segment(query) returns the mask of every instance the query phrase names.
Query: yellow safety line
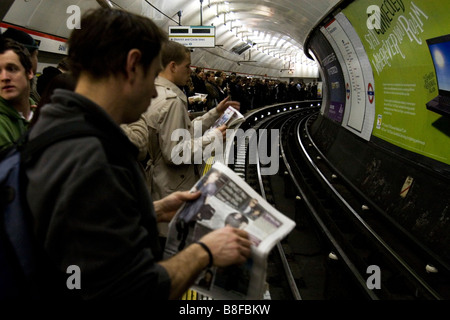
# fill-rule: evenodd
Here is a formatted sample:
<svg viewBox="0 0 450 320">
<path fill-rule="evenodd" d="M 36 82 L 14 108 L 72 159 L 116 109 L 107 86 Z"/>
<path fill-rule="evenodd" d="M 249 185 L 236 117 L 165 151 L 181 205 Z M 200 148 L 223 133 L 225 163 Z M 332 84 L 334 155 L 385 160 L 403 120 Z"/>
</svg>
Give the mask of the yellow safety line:
<svg viewBox="0 0 450 320">
<path fill-rule="evenodd" d="M 185 292 L 182 297 L 182 300 L 197 300 L 197 296 L 198 296 L 197 292 L 191 289 L 187 289 L 189 290 Z"/>
<path fill-rule="evenodd" d="M 203 172 L 203 175 L 205 175 L 210 169 L 214 163 L 214 157 L 210 157 L 206 162 Z"/>
</svg>

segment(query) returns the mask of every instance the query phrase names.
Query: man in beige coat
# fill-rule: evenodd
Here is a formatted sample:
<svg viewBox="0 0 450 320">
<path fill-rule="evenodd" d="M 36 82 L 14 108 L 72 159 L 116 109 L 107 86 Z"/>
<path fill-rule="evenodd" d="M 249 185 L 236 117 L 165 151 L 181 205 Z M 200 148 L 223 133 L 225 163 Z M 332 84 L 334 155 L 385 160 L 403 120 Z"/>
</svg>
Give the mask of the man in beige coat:
<svg viewBox="0 0 450 320">
<path fill-rule="evenodd" d="M 122 127 L 130 139 L 140 149 L 140 160 L 148 158 L 146 169 L 148 183 L 153 200 L 158 200 L 176 191 L 189 190 L 200 177 L 198 162 L 199 148 L 204 148 L 217 138 L 224 139 L 226 134 L 226 126 L 222 126 L 213 130 L 206 132 L 220 115 L 230 106 L 239 109 L 239 102 L 229 101 L 229 98 L 223 100 L 214 108 L 202 116 L 191 121 L 188 112 L 188 103 L 186 95 L 180 88 L 186 85 L 191 74 L 191 63 L 190 50 L 177 42 L 169 41 L 163 48 L 161 54 L 162 65 L 163 69 L 155 81 L 158 96 L 152 100 L 150 107 L 137 122 Z M 176 129 L 185 129 L 191 138 L 172 141 L 172 135 Z M 180 164 L 174 160 L 174 150 L 184 150 L 190 150 L 190 155 L 183 154 L 184 161 Z M 167 235 L 167 223 L 159 223 L 160 234 L 164 239 Z M 202 133 L 198 133 L 200 127 Z M 194 137 L 194 127 L 196 128 Z"/>
</svg>

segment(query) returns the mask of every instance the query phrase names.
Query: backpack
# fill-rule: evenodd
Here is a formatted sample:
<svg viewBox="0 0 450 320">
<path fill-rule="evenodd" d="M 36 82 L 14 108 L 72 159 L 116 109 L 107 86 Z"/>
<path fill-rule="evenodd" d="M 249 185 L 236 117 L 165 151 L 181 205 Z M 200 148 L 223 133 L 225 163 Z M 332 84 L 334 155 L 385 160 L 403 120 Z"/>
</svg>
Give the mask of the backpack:
<svg viewBox="0 0 450 320">
<path fill-rule="evenodd" d="M 105 133 L 83 121 L 73 121 L 51 128 L 28 142 L 28 136 L 30 131 L 26 132 L 14 145 L 0 154 L 0 208 L 1 212 L 0 223 L 0 300 L 22 298 L 26 297 L 31 298 L 35 297 L 34 278 L 38 268 L 37 263 L 39 252 L 33 233 L 33 225 L 31 212 L 26 199 L 26 179 L 25 172 L 26 166 L 31 164 L 47 147 L 61 140 L 85 136 L 95 136 L 102 138 Z"/>
</svg>

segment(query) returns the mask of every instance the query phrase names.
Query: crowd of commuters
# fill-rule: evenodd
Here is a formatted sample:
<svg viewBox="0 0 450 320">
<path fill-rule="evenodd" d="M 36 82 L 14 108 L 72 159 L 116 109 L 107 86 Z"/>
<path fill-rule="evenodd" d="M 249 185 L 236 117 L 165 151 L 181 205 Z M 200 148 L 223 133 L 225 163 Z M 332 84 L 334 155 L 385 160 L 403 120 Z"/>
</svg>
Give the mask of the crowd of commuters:
<svg viewBox="0 0 450 320">
<path fill-rule="evenodd" d="M 299 80 L 288 82 L 287 81 L 259 78 L 252 78 L 244 76 L 240 76 L 233 72 L 229 75 L 222 71 L 206 71 L 202 68 L 198 67 L 192 72 L 190 85 L 185 87 L 185 91 L 188 97 L 197 93 L 208 94 L 208 98 L 206 102 L 190 102 L 189 109 L 195 111 L 209 110 L 214 103 L 213 101 L 219 101 L 229 94 L 232 100 L 241 102 L 241 113 L 245 113 L 250 110 L 273 104 L 294 101 L 312 100 L 317 98 L 317 81 L 307 84 L 303 81 Z"/>
<path fill-rule="evenodd" d="M 192 73 L 190 50 L 176 42 L 168 41 L 166 34 L 149 19 L 125 11 L 102 8 L 88 12 L 81 21 L 83 28 L 74 30 L 68 41 L 69 55 L 55 67 L 46 67 L 40 77 L 36 77 L 38 46 L 31 36 L 19 30 L 6 31 L 0 38 L 0 148 L 8 148 L 30 128 L 30 140 L 53 127 L 81 121 L 102 131 L 105 137 L 90 136 L 69 138 L 50 146 L 26 170 L 26 196 L 33 219 L 33 231 L 41 254 L 34 290 L 44 298 L 147 298 L 158 299 L 179 298 L 207 266 L 213 265 L 222 267 L 245 262 L 250 254 L 249 235 L 233 222 L 202 237 L 199 243 L 191 244 L 170 259 L 162 260 L 162 254 L 168 223 L 184 202 L 201 198 L 201 192 L 188 192 L 201 177 L 193 146 L 204 148 L 218 139 L 225 139 L 226 125 L 207 131 L 230 105 L 243 112 L 270 104 L 316 98 L 317 88 L 315 84 L 249 78 L 196 68 Z M 79 291 L 69 291 L 66 284 L 66 271 L 69 265 L 77 265 L 82 272 L 83 288 Z M 182 143 L 173 140 L 172 134 L 178 129 L 188 130 L 193 138 Z M 191 104 L 189 97 L 198 93 L 207 94 L 207 99 Z M 188 111 L 197 109 L 207 112 L 192 121 Z M 173 160 L 174 151 L 188 161 L 177 163 Z M 202 137 L 193 133 L 197 123 L 201 123 Z M 146 171 L 140 170 L 144 162 Z"/>
<path fill-rule="evenodd" d="M 142 170 L 137 158 L 138 150 L 120 126 L 138 121 L 158 95 L 156 79 L 161 72 L 169 71 L 179 75 L 175 70 L 161 69 L 161 50 L 168 41 L 166 34 L 150 19 L 121 10 L 101 8 L 86 13 L 81 20 L 82 28 L 73 30 L 68 40 L 68 61 L 72 75 L 76 80 L 74 84 L 69 82 L 66 89 L 54 89 L 50 102 L 43 105 L 39 116 L 31 128 L 29 135 L 31 141 L 41 134 L 56 126 L 65 126 L 69 123 L 84 123 L 102 132 L 100 136 L 95 135 L 68 138 L 49 146 L 30 164 L 23 168 L 26 183 L 24 193 L 30 209 L 33 233 L 39 254 L 37 271 L 27 286 L 34 298 L 51 299 L 145 299 L 150 303 L 156 300 L 179 299 L 209 265 L 221 267 L 245 263 L 251 251 L 247 232 L 228 226 L 210 232 L 169 259 L 163 259 L 157 223 L 170 221 L 183 203 L 198 198 L 201 192 L 176 191 L 158 200 L 152 199 Z M 32 105 L 36 102 L 30 98 L 32 80 L 35 76 L 29 50 L 19 43 L 2 37 L 0 41 L 1 108 L 5 113 L 0 124 L 5 132 L 17 123 L 22 125 L 11 140 L 29 127 Z M 80 270 L 81 287 L 70 291 L 67 269 L 74 265 Z M 218 117 L 228 105 L 240 106 L 227 98 L 210 111 Z M 170 59 L 168 68 L 183 68 L 189 79 L 191 69 Z"/>
</svg>

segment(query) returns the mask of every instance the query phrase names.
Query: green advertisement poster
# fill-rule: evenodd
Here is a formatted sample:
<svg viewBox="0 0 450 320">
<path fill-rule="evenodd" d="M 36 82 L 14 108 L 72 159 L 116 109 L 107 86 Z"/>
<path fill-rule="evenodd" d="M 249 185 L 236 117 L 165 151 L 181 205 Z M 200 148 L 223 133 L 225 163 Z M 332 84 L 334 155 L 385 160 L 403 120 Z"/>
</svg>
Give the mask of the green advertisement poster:
<svg viewBox="0 0 450 320">
<path fill-rule="evenodd" d="M 426 104 L 439 95 L 438 85 L 448 85 L 450 69 L 450 52 L 449 41 L 433 63 L 427 40 L 431 39 L 444 38 L 448 41 L 450 32 L 450 0 L 357 0 L 349 5 L 343 12 L 358 33 L 368 56 L 374 75 L 374 93 L 376 98 L 375 117 L 372 135 L 397 146 L 445 163 L 450 165 L 450 116 L 428 109 Z M 445 79 L 438 82 L 434 62 L 445 71 L 440 71 Z"/>
</svg>

